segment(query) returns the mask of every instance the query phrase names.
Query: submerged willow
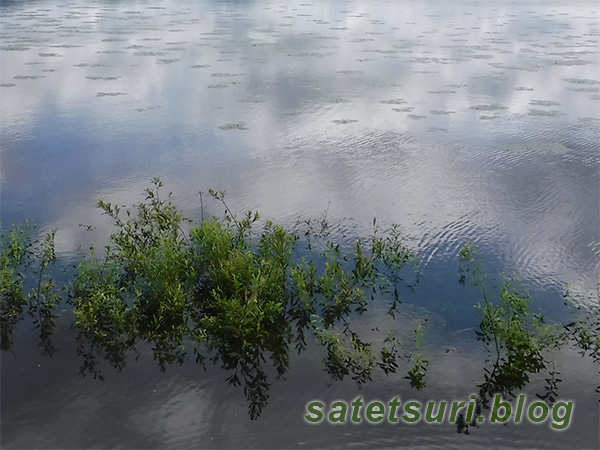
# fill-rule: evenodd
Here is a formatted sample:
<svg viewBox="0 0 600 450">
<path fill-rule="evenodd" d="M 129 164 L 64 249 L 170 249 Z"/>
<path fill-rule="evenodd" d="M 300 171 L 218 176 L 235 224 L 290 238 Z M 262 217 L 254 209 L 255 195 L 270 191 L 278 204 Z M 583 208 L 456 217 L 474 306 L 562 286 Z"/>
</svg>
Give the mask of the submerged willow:
<svg viewBox="0 0 600 450">
<path fill-rule="evenodd" d="M 257 417 L 268 400 L 270 366 L 281 376 L 289 369 L 289 350 L 302 351 L 309 341 L 319 342 L 326 348 L 325 367 L 335 380 L 350 376 L 359 383 L 367 382 L 377 367 L 389 374 L 397 369 L 397 340 L 387 338 L 378 350 L 352 327 L 353 320 L 365 311 L 376 294 L 395 292 L 389 309 L 392 314 L 399 300 L 398 285 L 406 273 L 414 282 L 417 260 L 413 252 L 403 245 L 397 227 L 381 233 L 375 228 L 371 236 L 355 241 L 353 256 L 345 255 L 338 244 L 329 239 L 325 217 L 315 223 L 305 222 L 292 231 L 268 221 L 259 227 L 259 214 L 249 212 L 242 218 L 236 217 L 227 206 L 223 192 L 209 191 L 225 208 L 224 217 L 205 220 L 194 226 L 172 202 L 171 197 L 161 198 L 161 182 L 155 178 L 153 187 L 145 191 L 145 199 L 133 209 L 122 211 L 119 206 L 100 200 L 98 205 L 114 222 L 115 230 L 101 257 L 93 251 L 78 267 L 68 287 L 68 296 L 73 308 L 75 326 L 79 329 L 78 352 L 83 358 L 82 373 L 102 377 L 100 360 L 104 359 L 117 369 L 123 369 L 129 354 L 135 353 L 140 345 L 149 344 L 153 355 L 162 369 L 175 362 L 183 363 L 192 354 L 199 363 L 210 359 L 229 371 L 228 381 L 242 386 L 249 401 L 251 418 Z"/>
<path fill-rule="evenodd" d="M 222 218 L 213 217 L 195 224 L 174 205 L 170 194 L 162 199 L 162 182 L 155 178 L 143 201 L 131 209 L 122 210 L 119 206 L 100 200 L 97 205 L 114 222 L 114 230 L 103 252 L 93 250 L 80 262 L 64 288 L 78 332 L 77 350 L 83 361 L 80 372 L 102 378 L 103 360 L 120 371 L 130 355 L 137 355 L 147 346 L 163 371 L 170 364 L 194 358 L 203 365 L 208 361 L 220 364 L 228 373 L 227 381 L 241 386 L 248 400 L 250 418 L 256 418 L 267 403 L 272 378 L 284 375 L 290 366 L 290 351 L 302 352 L 310 343 L 324 347 L 324 367 L 334 380 L 350 377 L 360 384 L 369 381 L 377 368 L 387 374 L 396 372 L 403 357 L 407 360 L 406 378 L 413 388 L 423 389 L 429 361 L 424 352 L 424 336 L 428 319 L 415 321 L 412 350 L 402 354 L 396 330 L 381 330 L 381 340 L 359 332 L 360 317 L 375 299 L 389 300 L 388 312 L 393 318 L 399 311 L 401 284 L 410 291 L 420 278 L 417 255 L 403 244 L 398 226 L 380 232 L 374 220 L 372 235 L 355 240 L 351 253 L 330 237 L 327 219 L 299 222 L 291 231 L 270 221 L 260 222 L 258 213 L 249 212 L 240 219 L 229 209 L 223 192 L 208 191 L 226 209 Z M 485 408 L 491 395 L 498 392 L 508 396 L 527 385 L 530 375 L 545 370 L 550 374 L 544 399 L 552 403 L 557 394 L 558 374 L 553 368 L 551 354 L 567 339 L 598 360 L 598 322 L 579 318 L 567 326 L 548 326 L 542 315 L 531 312 L 528 297 L 504 277 L 500 291 L 494 295 L 486 286 L 485 274 L 471 247 L 461 250 L 461 283 L 469 276 L 482 293 L 481 321 L 477 337 L 489 347 L 493 356 L 484 364 L 484 380 L 479 386 L 479 403 Z M 37 242 L 30 242 L 28 231 L 17 227 L 3 233 L 0 260 L 2 350 L 11 348 L 13 330 L 26 311 L 35 318 L 45 352 L 51 354 L 55 312 L 61 296 L 49 269 L 56 260 L 52 230 Z M 32 266 L 31 290 L 26 289 L 26 265 Z"/>
</svg>

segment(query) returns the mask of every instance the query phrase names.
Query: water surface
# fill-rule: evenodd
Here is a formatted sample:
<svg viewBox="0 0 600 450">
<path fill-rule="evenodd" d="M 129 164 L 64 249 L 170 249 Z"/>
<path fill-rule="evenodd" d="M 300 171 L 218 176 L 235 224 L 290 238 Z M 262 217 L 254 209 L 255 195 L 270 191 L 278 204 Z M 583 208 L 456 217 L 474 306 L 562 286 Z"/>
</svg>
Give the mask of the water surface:
<svg viewBox="0 0 600 450">
<path fill-rule="evenodd" d="M 472 354 L 440 351 L 436 339 L 455 340 L 459 349 L 478 345 L 456 331 L 474 325 L 473 301 L 456 282 L 457 252 L 467 241 L 477 245 L 491 268 L 521 275 L 535 300 L 550 312 L 560 310 L 565 285 L 585 294 L 593 290 L 600 270 L 600 143 L 599 10 L 597 2 L 497 1 L 183 1 L 1 1 L 0 70 L 1 221 L 5 225 L 32 217 L 45 229 L 56 227 L 59 255 L 68 259 L 93 239 L 103 243 L 111 225 L 94 206 L 98 197 L 124 204 L 136 203 L 151 177 L 160 176 L 189 216 L 200 217 L 199 190 L 224 189 L 234 210 L 258 209 L 262 215 L 290 225 L 299 217 L 315 217 L 327 209 L 331 222 L 342 220 L 347 239 L 369 231 L 374 216 L 383 224 L 400 223 L 408 241 L 423 257 L 425 274 L 420 289 L 408 302 L 424 309 L 414 314 L 435 316 L 430 352 L 438 355 L 429 390 L 413 393 L 401 378 L 375 380 L 363 393 L 390 399 L 398 388 L 409 397 L 448 398 L 466 393 L 481 374 L 479 347 Z M 329 384 L 316 355 L 299 357 L 286 382 L 275 383 L 270 404 L 259 422 L 249 422 L 241 390 L 227 386 L 217 368 L 207 373 L 192 365 L 160 373 L 149 358 L 102 383 L 77 376 L 78 360 L 69 347 L 69 331 L 64 331 L 65 347 L 52 359 L 40 357 L 32 327 L 24 324 L 13 354 L 2 354 L 2 445 L 8 447 L 315 447 L 456 446 L 595 447 L 598 442 L 593 366 L 570 354 L 560 355 L 571 380 L 564 393 L 580 400 L 578 421 L 563 434 L 536 427 L 490 427 L 476 436 L 457 436 L 451 427 L 309 427 L 300 418 L 310 399 L 356 398 L 357 390 L 352 383 Z M 78 224 L 93 224 L 98 228 L 92 237 Z M 220 214 L 219 205 L 208 204 L 209 213 Z"/>
</svg>

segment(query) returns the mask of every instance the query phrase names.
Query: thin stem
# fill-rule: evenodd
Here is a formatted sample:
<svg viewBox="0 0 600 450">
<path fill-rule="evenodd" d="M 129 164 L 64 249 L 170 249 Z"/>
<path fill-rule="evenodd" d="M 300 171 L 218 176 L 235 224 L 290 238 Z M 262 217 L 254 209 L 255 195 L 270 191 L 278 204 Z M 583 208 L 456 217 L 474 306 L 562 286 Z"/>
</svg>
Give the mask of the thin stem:
<svg viewBox="0 0 600 450">
<path fill-rule="evenodd" d="M 204 216 L 203 199 L 203 195 L 202 191 L 199 191 L 200 200 L 201 206 L 201 221 L 204 222 Z"/>
</svg>

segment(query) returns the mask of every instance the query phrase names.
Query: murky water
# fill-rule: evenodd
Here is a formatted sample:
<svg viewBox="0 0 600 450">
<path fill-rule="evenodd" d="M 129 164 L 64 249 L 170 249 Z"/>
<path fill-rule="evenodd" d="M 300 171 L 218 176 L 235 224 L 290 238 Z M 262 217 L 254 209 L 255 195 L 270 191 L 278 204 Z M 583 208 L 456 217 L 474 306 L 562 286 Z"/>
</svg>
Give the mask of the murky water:
<svg viewBox="0 0 600 450">
<path fill-rule="evenodd" d="M 558 310 L 565 284 L 584 294 L 594 289 L 600 268 L 600 23 L 598 2 L 498 1 L 177 1 L 0 1 L 0 70 L 1 220 L 4 225 L 33 217 L 44 229 L 58 227 L 57 241 L 61 256 L 68 258 L 91 238 L 78 224 L 95 224 L 100 243 L 111 225 L 94 208 L 98 197 L 128 205 L 136 201 L 152 176 L 162 177 L 187 215 L 199 217 L 198 190 L 225 189 L 234 210 L 257 209 L 265 216 L 291 225 L 298 216 L 315 217 L 326 209 L 332 222 L 343 219 L 348 237 L 368 230 L 375 216 L 382 223 L 399 223 L 425 262 L 423 284 L 410 302 L 435 317 L 431 340 L 431 386 L 422 393 L 411 392 L 402 378 L 377 379 L 360 392 L 366 398 L 390 398 L 398 393 L 412 398 L 437 399 L 464 395 L 481 374 L 479 347 L 457 330 L 473 325 L 472 301 L 456 282 L 457 250 L 469 241 L 479 247 L 491 267 L 519 274 L 549 311 Z M 568 431 L 557 433 L 540 426 L 489 427 L 470 436 L 456 435 L 452 426 L 308 426 L 302 419 L 306 402 L 313 399 L 355 398 L 359 393 L 352 383 L 329 384 L 318 362 L 308 354 L 294 361 L 288 380 L 274 383 L 270 404 L 258 422 L 249 422 L 241 390 L 228 386 L 216 367 L 206 372 L 192 364 L 160 373 L 149 357 L 100 383 L 77 375 L 79 361 L 67 343 L 53 359 L 40 357 L 34 330 L 24 324 L 13 354 L 2 354 L 2 447 L 340 447 L 439 446 L 598 447 L 598 414 L 593 366 L 573 354 L 561 354 L 567 395 L 578 399 L 578 416 Z M 446 352 L 434 344 L 442 340 L 464 350 Z M 64 330 L 65 343 L 73 338 Z"/>
</svg>

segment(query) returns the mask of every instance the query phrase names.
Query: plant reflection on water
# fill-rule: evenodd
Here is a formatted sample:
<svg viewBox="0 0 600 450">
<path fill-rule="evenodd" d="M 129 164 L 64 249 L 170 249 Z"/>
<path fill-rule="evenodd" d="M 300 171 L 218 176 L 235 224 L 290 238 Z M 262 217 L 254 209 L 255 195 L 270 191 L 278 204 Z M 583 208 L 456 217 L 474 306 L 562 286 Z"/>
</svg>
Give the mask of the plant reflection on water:
<svg viewBox="0 0 600 450">
<path fill-rule="evenodd" d="M 241 386 L 248 401 L 250 418 L 256 419 L 269 401 L 270 369 L 276 370 L 276 378 L 284 377 L 289 367 L 289 351 L 301 352 L 315 341 L 325 348 L 324 368 L 335 381 L 350 377 L 360 385 L 369 381 L 377 368 L 387 374 L 396 373 L 403 358 L 409 366 L 405 377 L 413 388 L 424 389 L 429 362 L 422 352 L 428 319 L 415 321 L 413 347 L 404 355 L 394 330 L 373 330 L 369 337 L 355 327 L 376 297 L 391 298 L 388 315 L 400 314 L 400 283 L 413 290 L 421 277 L 417 255 L 404 245 L 397 226 L 381 231 L 374 220 L 372 235 L 354 240 L 354 253 L 347 253 L 332 237 L 326 215 L 315 221 L 300 222 L 290 231 L 267 220 L 257 233 L 258 214 L 249 212 L 241 219 L 229 209 L 223 192 L 209 192 L 225 209 L 223 219 L 211 218 L 194 226 L 171 201 L 171 196 L 161 198 L 162 181 L 154 179 L 142 203 L 123 212 L 117 205 L 100 200 L 97 205 L 114 221 L 115 231 L 101 257 L 92 248 L 64 287 L 74 315 L 74 326 L 78 329 L 77 351 L 83 361 L 80 372 L 102 379 L 101 359 L 121 371 L 130 353 L 139 356 L 138 346 L 151 344 L 153 356 L 162 370 L 174 362 L 182 364 L 193 354 L 198 363 L 220 363 L 230 384 Z M 598 363 L 600 352 L 599 304 L 569 324 L 547 323 L 544 315 L 531 311 L 528 296 L 506 275 L 493 290 L 474 247 L 467 245 L 460 250 L 460 283 L 470 283 L 481 291 L 480 322 L 476 335 L 489 348 L 489 358 L 484 362 L 482 383 L 478 383 L 477 416 L 497 392 L 511 399 L 529 383 L 531 374 L 546 373 L 545 391 L 537 396 L 549 404 L 556 402 L 560 380 L 552 355 L 564 346 L 574 346 Z M 52 266 L 56 261 L 53 230 L 32 244 L 28 227 L 16 227 L 2 232 L 1 289 L 2 350 L 12 348 L 14 327 L 28 312 L 38 327 L 43 351 L 50 355 L 56 351 L 52 338 L 62 291 L 52 276 Z M 468 430 L 468 423 L 458 423 L 458 431 Z"/>
</svg>

